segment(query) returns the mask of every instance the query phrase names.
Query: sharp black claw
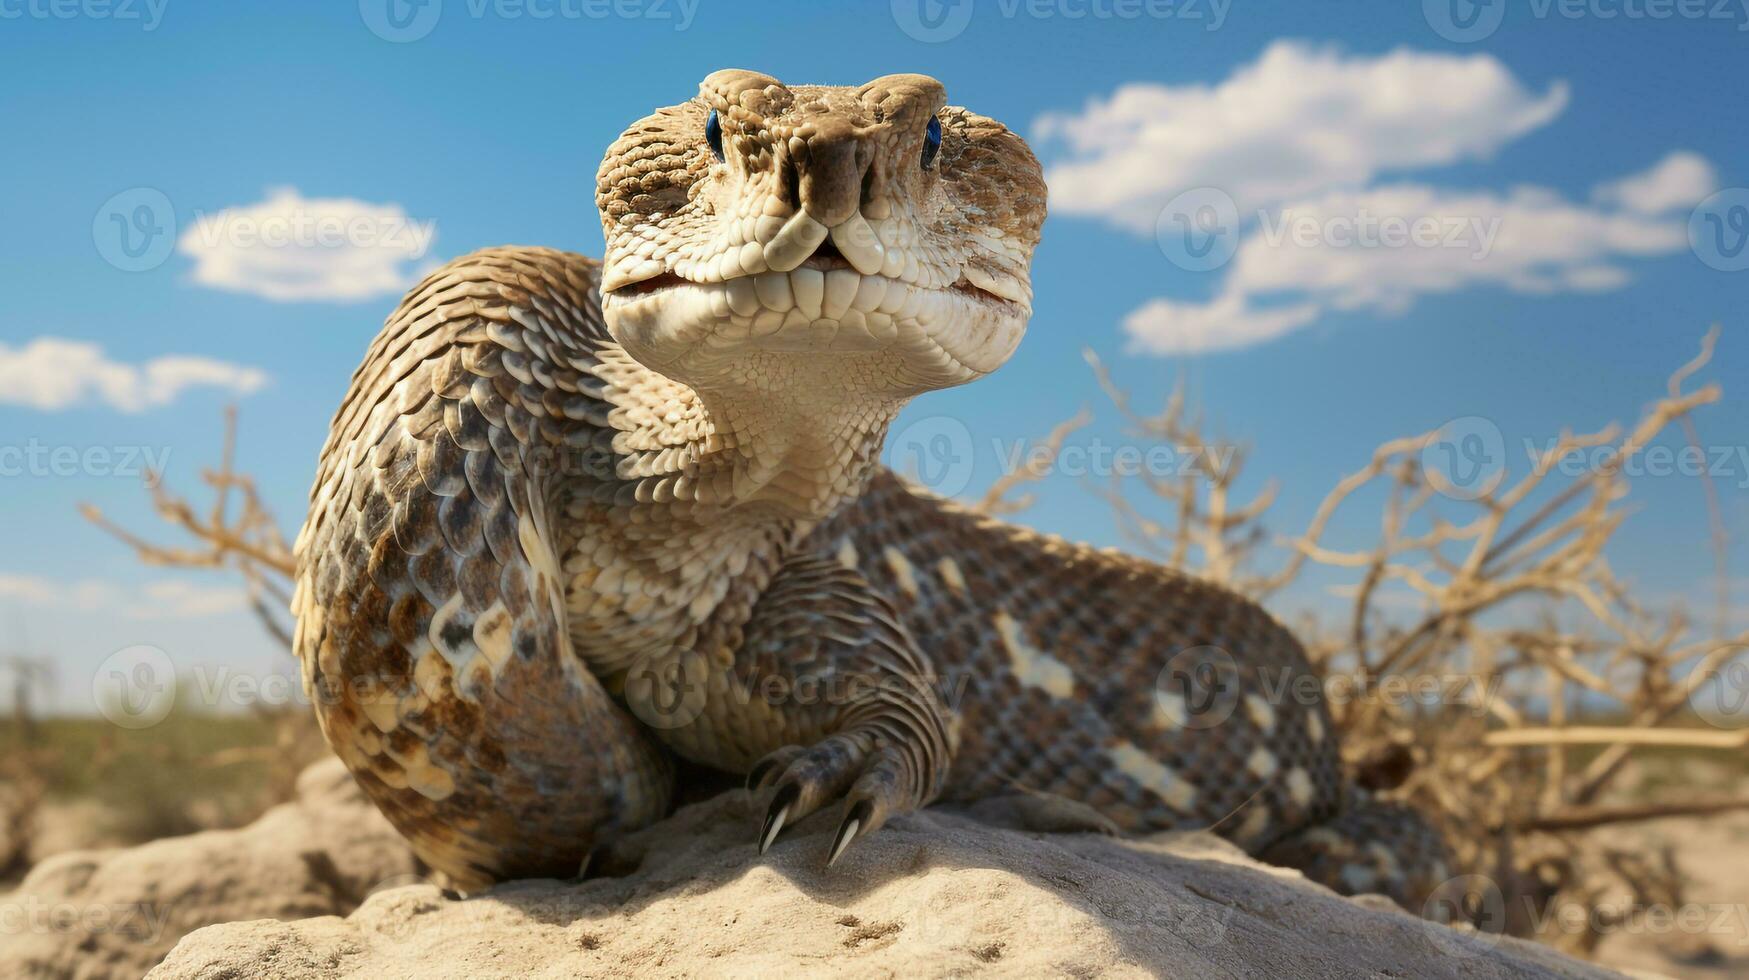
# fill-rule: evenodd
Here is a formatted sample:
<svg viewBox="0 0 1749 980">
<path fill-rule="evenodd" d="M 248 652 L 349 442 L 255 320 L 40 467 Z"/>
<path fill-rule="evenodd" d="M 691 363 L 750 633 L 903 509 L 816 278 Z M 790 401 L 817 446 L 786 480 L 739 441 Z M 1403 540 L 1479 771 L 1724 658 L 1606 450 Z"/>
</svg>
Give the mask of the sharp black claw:
<svg viewBox="0 0 1749 980">
<path fill-rule="evenodd" d="M 773 799 L 762 827 L 758 844 L 758 850 L 761 855 L 766 853 L 781 830 L 792 806 L 799 797 L 800 790 L 794 783 L 782 788 Z"/>
<path fill-rule="evenodd" d="M 764 780 L 776 766 L 776 760 L 768 758 L 760 761 L 750 770 L 746 778 L 745 788 L 751 792 L 761 788 Z"/>
<path fill-rule="evenodd" d="M 856 838 L 858 834 L 867 824 L 872 814 L 872 805 L 866 800 L 861 800 L 851 807 L 837 833 L 828 858 L 827 867 L 832 866 Z"/>
<path fill-rule="evenodd" d="M 565 885 L 579 885 L 587 881 L 590 868 L 595 856 L 595 852 L 592 848 L 581 861 L 576 873 L 569 878 L 562 880 Z"/>
</svg>

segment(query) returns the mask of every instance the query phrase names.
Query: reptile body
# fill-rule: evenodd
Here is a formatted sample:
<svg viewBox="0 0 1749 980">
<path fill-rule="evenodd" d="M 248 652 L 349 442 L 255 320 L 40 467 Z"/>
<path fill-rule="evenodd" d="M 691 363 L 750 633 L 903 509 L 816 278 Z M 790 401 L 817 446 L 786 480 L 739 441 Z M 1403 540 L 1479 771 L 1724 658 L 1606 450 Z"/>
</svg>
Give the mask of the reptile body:
<svg viewBox="0 0 1749 980">
<path fill-rule="evenodd" d="M 1121 553 L 1093 550 L 992 520 L 910 486 L 877 463 L 886 428 L 909 398 L 994 371 L 1018 345 L 1030 312 L 1029 264 L 1044 216 L 1043 177 L 1025 142 L 994 121 L 949 105 L 934 79 L 898 74 L 852 88 L 786 86 L 756 72 L 722 71 L 704 80 L 697 98 L 634 123 L 607 152 L 596 189 L 608 245 L 604 262 L 537 247 L 485 249 L 438 269 L 405 298 L 371 346 L 331 426 L 298 548 L 297 648 L 325 737 L 423 860 L 466 889 L 521 875 L 572 875 L 593 848 L 668 811 L 677 758 L 740 775 L 772 797 L 758 847 L 822 805 L 843 807 L 829 861 L 888 819 L 935 801 L 1063 798 L 1125 833 L 1204 826 L 1344 891 L 1381 891 L 1412 904 L 1444 875 L 1438 837 L 1412 813 L 1372 801 L 1345 780 L 1330 716 L 1319 700 L 1280 696 L 1312 673 L 1298 641 L 1251 601 Z"/>
</svg>

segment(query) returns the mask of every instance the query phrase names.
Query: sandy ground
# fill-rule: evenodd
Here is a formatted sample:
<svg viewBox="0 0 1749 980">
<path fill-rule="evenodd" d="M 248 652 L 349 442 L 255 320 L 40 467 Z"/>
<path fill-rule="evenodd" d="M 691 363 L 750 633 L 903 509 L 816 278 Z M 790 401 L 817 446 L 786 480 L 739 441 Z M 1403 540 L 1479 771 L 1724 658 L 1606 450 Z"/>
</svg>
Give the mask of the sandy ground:
<svg viewBox="0 0 1749 980">
<path fill-rule="evenodd" d="M 1620 844 L 1651 849 L 1667 844 L 1675 845 L 1677 862 L 1688 882 L 1685 908 L 1670 915 L 1653 908 L 1631 917 L 1599 946 L 1597 961 L 1617 969 L 1659 972 L 1670 976 L 1706 980 L 1749 977 L 1749 812 L 1698 819 L 1663 820 L 1611 832 L 1611 839 Z"/>
<path fill-rule="evenodd" d="M 1688 883 L 1685 906 L 1680 909 L 1635 909 L 1622 924 L 1607 927 L 1609 935 L 1597 949 L 1596 963 L 1632 974 L 1702 978 L 1749 977 L 1749 813 L 1706 818 L 1665 820 L 1607 831 L 1607 839 L 1615 846 L 1650 856 L 1667 843 L 1675 847 L 1676 859 Z M 39 860 L 58 854 L 113 846 L 116 842 L 105 837 L 103 811 L 92 802 L 56 802 L 45 807 L 39 817 L 33 852 Z M 1545 910 L 1551 939 L 1562 929 L 1578 928 L 1576 923 L 1560 921 L 1559 910 Z M 0 884 L 0 908 L 14 899 L 8 894 L 18 883 Z M 730 903 L 752 901 L 732 889 Z M 1038 895 L 1031 898 L 1049 902 L 1053 897 Z M 572 901 L 562 896 L 547 896 L 556 900 Z M 200 925 L 197 916 L 187 926 Z"/>
<path fill-rule="evenodd" d="M 855 846 L 829 871 L 824 862 L 837 814 L 823 812 L 799 823 L 762 857 L 750 843 L 764 805 L 739 789 L 688 807 L 622 843 L 642 858 L 628 875 L 581 882 L 517 881 L 469 896 L 446 895 L 428 883 L 379 891 L 351 914 L 284 922 L 236 922 L 200 930 L 184 938 L 150 978 L 180 980 L 267 975 L 293 980 L 395 976 L 430 978 L 726 977 L 1015 976 L 1230 978 L 1236 977 L 1605 978 L 1612 975 L 1534 944 L 1455 931 L 1408 914 L 1381 898 L 1347 900 L 1286 871 L 1264 867 L 1210 834 L 1167 834 L 1132 841 L 1087 834 L 1050 835 L 1003 830 L 941 807 L 895 820 Z"/>
</svg>

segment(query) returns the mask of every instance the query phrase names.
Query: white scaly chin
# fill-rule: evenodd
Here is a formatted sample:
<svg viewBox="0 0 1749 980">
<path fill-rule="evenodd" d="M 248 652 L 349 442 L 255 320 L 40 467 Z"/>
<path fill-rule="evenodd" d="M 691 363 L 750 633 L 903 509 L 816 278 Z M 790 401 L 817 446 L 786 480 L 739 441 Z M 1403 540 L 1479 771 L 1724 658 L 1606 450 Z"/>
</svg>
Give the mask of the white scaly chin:
<svg viewBox="0 0 1749 980">
<path fill-rule="evenodd" d="M 1028 310 L 1020 304 L 953 289 L 929 289 L 847 268 L 822 269 L 803 267 L 787 272 L 768 272 L 717 283 L 675 283 L 644 292 L 629 290 L 604 295 L 603 310 L 611 334 L 635 357 L 653 369 L 691 385 L 707 381 L 697 376 L 699 366 L 722 363 L 727 354 L 754 352 L 809 354 L 890 352 L 895 359 L 892 384 L 924 390 L 963 383 L 994 370 L 1012 353 L 1024 330 Z"/>
</svg>

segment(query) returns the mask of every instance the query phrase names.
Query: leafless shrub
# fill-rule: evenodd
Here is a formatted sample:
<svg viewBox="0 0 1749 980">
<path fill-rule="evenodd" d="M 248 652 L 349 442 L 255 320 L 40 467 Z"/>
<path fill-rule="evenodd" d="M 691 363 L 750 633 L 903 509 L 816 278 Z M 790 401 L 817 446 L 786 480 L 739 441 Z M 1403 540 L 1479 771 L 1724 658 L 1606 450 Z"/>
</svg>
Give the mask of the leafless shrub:
<svg viewBox="0 0 1749 980">
<path fill-rule="evenodd" d="M 244 579 L 252 609 L 266 632 L 290 654 L 293 639 L 289 608 L 295 564 L 290 543 L 250 477 L 236 471 L 237 417 L 235 407 L 227 411 L 219 467 L 202 471 L 202 481 L 214 495 L 210 505 L 201 509 L 167 488 L 160 473 L 146 472 L 143 481 L 159 517 L 191 542 L 180 546 L 157 544 L 114 523 L 92 504 L 81 504 L 80 514 L 131 548 L 142 563 L 157 567 L 228 571 Z M 297 706 L 273 706 L 257 703 L 250 710 L 271 724 L 273 745 L 221 749 L 199 760 L 198 764 L 215 767 L 253 762 L 266 768 L 268 782 L 259 809 L 294 797 L 297 776 L 306 764 L 323 756 L 326 750 L 310 712 Z"/>
<path fill-rule="evenodd" d="M 32 858 L 37 818 L 47 789 L 46 766 L 48 749 L 43 745 L 32 697 L 36 688 L 48 682 L 53 674 L 53 663 L 47 658 L 16 654 L 0 660 L 0 669 L 12 679 L 11 744 L 0 755 L 0 881 L 8 881 L 21 876 L 29 868 Z"/>
<path fill-rule="evenodd" d="M 37 816 L 47 788 L 33 750 L 12 752 L 0 758 L 0 882 L 10 881 L 21 876 L 30 868 Z"/>
</svg>

